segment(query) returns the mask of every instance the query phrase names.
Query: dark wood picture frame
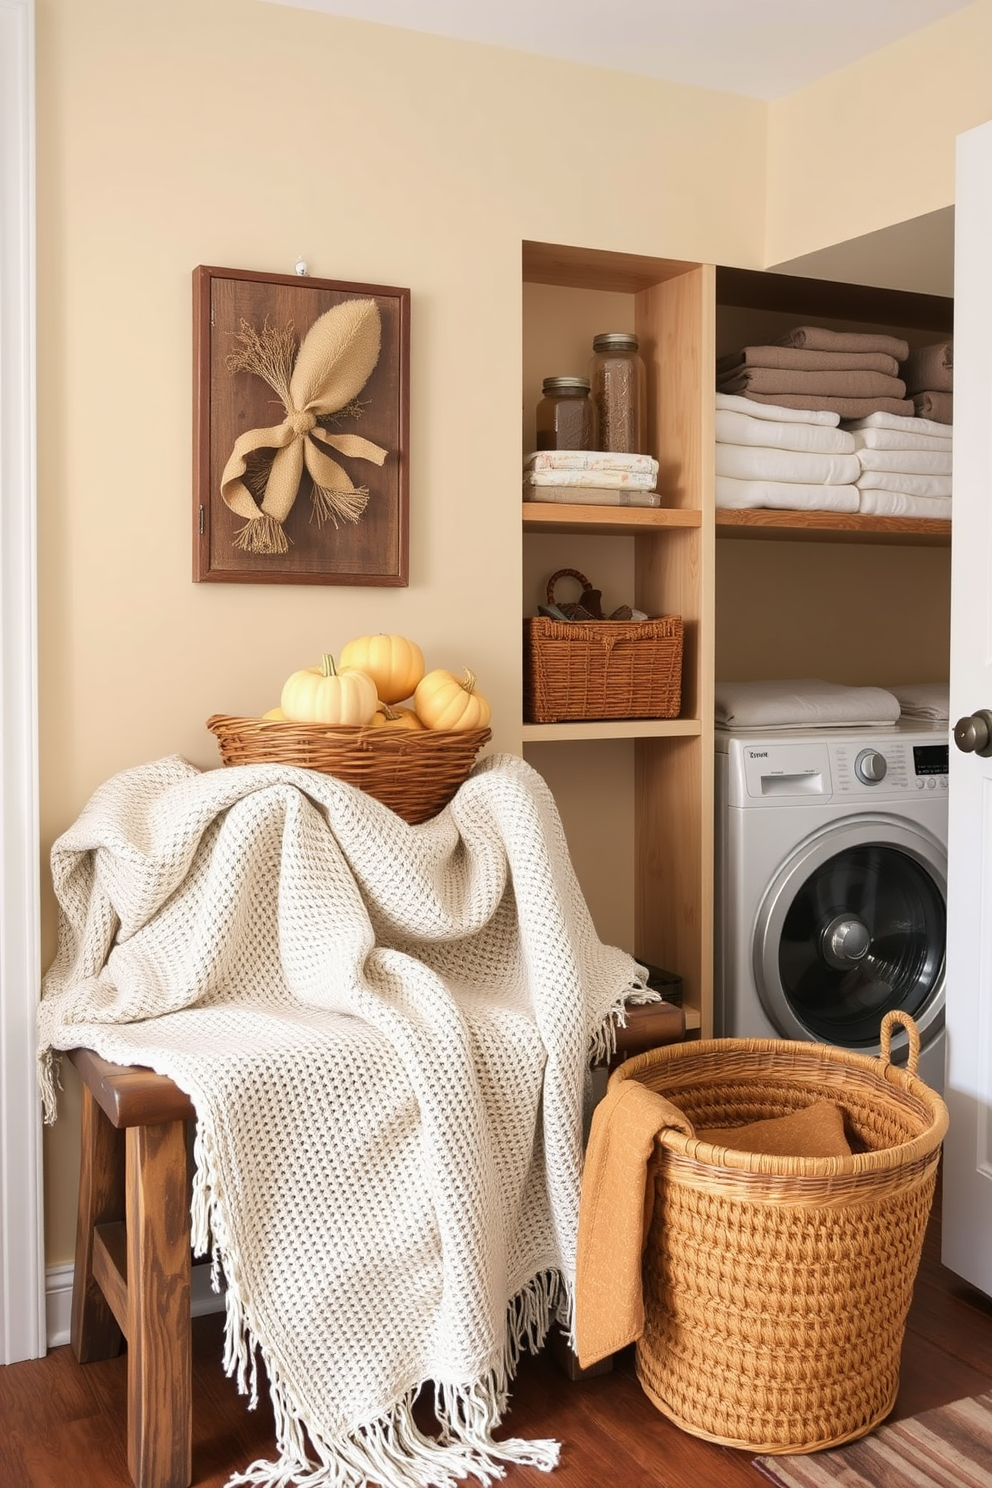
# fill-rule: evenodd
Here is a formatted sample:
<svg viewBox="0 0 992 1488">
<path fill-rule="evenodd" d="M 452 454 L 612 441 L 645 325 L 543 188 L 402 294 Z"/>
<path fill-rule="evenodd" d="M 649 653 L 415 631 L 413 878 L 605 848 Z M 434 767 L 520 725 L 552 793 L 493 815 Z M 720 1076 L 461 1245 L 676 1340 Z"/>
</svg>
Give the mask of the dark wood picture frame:
<svg viewBox="0 0 992 1488">
<path fill-rule="evenodd" d="M 193 271 L 194 347 L 193 398 L 193 580 L 199 582 L 404 586 L 409 583 L 409 289 L 201 266 Z M 283 425 L 290 410 L 261 374 L 228 365 L 249 327 L 256 336 L 266 327 L 301 344 L 311 327 L 326 312 L 350 300 L 374 301 L 380 326 L 379 356 L 356 400 L 337 414 L 321 418 L 314 448 L 333 459 L 356 486 L 368 491 L 367 504 L 356 520 L 315 519 L 319 508 L 310 499 L 315 484 L 305 463 L 296 498 L 281 527 L 286 551 L 247 551 L 236 542 L 247 521 L 229 506 L 222 495 L 222 478 L 240 435 Z M 326 448 L 320 430 L 332 436 L 357 436 L 377 447 L 382 463 Z M 261 501 L 271 450 L 253 452 L 255 482 L 251 493 Z M 241 501 L 250 501 L 246 485 Z"/>
</svg>

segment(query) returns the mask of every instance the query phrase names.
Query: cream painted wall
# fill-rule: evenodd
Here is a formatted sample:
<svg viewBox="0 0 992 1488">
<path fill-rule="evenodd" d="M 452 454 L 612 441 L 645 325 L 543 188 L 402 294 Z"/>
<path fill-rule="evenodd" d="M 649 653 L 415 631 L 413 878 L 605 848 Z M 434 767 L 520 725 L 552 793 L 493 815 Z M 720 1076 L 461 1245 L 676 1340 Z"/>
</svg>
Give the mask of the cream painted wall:
<svg viewBox="0 0 992 1488">
<path fill-rule="evenodd" d="M 217 761 L 204 721 L 212 711 L 257 712 L 272 704 L 286 672 L 364 631 L 398 630 L 419 639 L 431 665 L 473 666 L 494 706 L 494 747 L 519 749 L 520 589 L 519 474 L 521 391 L 520 241 L 529 238 L 759 266 L 764 244 L 764 106 L 744 100 L 245 0 L 37 0 L 38 76 L 41 751 L 43 852 L 74 819 L 96 785 L 120 768 L 177 751 L 205 768 Z M 411 583 L 405 590 L 196 584 L 190 581 L 191 271 L 199 263 L 288 273 L 301 252 L 317 276 L 412 288 Z M 78 1120 L 71 1076 L 62 1115 L 45 1141 L 48 1263 L 71 1257 Z M 55 913 L 45 865 L 45 962 L 54 953 Z"/>
<path fill-rule="evenodd" d="M 765 264 L 778 263 L 945 207 L 954 202 L 954 136 L 992 117 L 992 0 L 979 1 L 769 107 L 767 235 Z"/>
</svg>

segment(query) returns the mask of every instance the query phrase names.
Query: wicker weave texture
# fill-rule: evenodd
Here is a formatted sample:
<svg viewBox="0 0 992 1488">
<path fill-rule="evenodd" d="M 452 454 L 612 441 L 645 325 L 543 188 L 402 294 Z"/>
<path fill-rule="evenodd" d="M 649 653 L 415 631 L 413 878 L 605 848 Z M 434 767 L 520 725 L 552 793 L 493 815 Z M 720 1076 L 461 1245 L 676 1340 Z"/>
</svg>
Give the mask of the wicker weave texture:
<svg viewBox="0 0 992 1488">
<path fill-rule="evenodd" d="M 337 777 L 375 797 L 412 825 L 430 819 L 446 806 L 470 772 L 479 751 L 492 735 L 488 728 L 457 731 L 419 730 L 349 726 L 300 725 L 284 722 L 216 714 L 207 720 L 207 727 L 217 736 L 223 765 L 278 763 L 314 770 Z"/>
<path fill-rule="evenodd" d="M 647 621 L 559 621 L 542 617 L 524 621 L 524 709 L 526 721 L 540 723 L 574 720 L 676 718 L 681 705 L 683 626 L 681 616 L 665 616 Z"/>
<path fill-rule="evenodd" d="M 826 1097 L 843 1106 L 852 1157 L 808 1159 L 737 1153 L 670 1130 L 661 1133 L 655 1173 L 655 1203 L 644 1259 L 645 1332 L 637 1344 L 636 1367 L 643 1388 L 660 1410 L 693 1435 L 764 1454 L 810 1452 L 861 1437 L 890 1412 L 897 1392 L 902 1339 L 932 1200 L 947 1112 L 942 1101 L 917 1078 L 887 1062 L 815 1044 L 726 1039 L 654 1050 L 620 1067 L 655 1090 L 700 1128 L 740 1124 L 786 1114 Z"/>
</svg>

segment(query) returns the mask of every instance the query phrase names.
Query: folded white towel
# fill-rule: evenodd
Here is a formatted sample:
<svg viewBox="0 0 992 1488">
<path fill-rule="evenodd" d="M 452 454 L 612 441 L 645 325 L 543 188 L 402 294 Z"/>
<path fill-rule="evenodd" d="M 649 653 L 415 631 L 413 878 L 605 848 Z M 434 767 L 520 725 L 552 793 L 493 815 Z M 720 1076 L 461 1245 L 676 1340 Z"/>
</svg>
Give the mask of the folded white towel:
<svg viewBox="0 0 992 1488">
<path fill-rule="evenodd" d="M 654 490 L 657 483 L 656 476 L 648 471 L 603 469 L 587 470 L 552 469 L 530 471 L 527 475 L 527 483 L 536 486 L 561 487 L 597 487 Z"/>
<path fill-rule="evenodd" d="M 951 433 L 953 425 L 914 416 L 907 416 L 878 411 L 858 419 L 844 421 L 844 427 L 850 430 L 856 430 L 868 428 L 881 428 L 909 433 L 917 433 L 935 435 L 947 435 Z"/>
<path fill-rule="evenodd" d="M 949 498 L 920 496 L 896 491 L 869 489 L 860 491 L 859 510 L 863 513 L 877 515 L 904 516 L 918 518 L 934 518 L 942 520 L 951 520 L 952 502 Z"/>
<path fill-rule="evenodd" d="M 743 480 L 768 480 L 806 484 L 847 485 L 856 481 L 862 467 L 856 453 L 832 455 L 828 454 L 717 443 L 715 451 L 715 470 L 717 475 Z"/>
<path fill-rule="evenodd" d="M 766 508 L 792 510 L 827 510 L 845 512 L 858 511 L 859 495 L 856 485 L 823 485 L 764 480 L 745 480 L 717 475 L 715 482 L 715 497 L 717 507 L 732 509 Z"/>
<path fill-rule="evenodd" d="M 938 498 L 951 498 L 953 478 L 949 476 L 928 475 L 914 475 L 909 473 L 868 470 L 862 470 L 855 483 L 861 491 L 871 490 L 896 491 L 917 497 Z"/>
<path fill-rule="evenodd" d="M 953 450 L 953 435 L 949 432 L 945 435 L 915 434 L 902 431 L 876 428 L 854 429 L 848 425 L 856 448 L 868 448 L 878 450 L 909 450 L 948 453 Z"/>
<path fill-rule="evenodd" d="M 878 687 L 840 685 L 814 678 L 715 683 L 715 718 L 718 725 L 738 729 L 769 728 L 819 728 L 892 724 L 899 718 L 900 705 L 893 693 Z"/>
<path fill-rule="evenodd" d="M 646 472 L 656 476 L 659 472 L 659 461 L 648 454 L 581 450 L 549 450 L 531 453 L 524 458 L 524 469 L 543 470 L 610 470 Z"/>
<path fill-rule="evenodd" d="M 795 421 L 790 423 L 758 418 L 728 409 L 717 409 L 715 416 L 715 435 L 717 441 L 731 444 L 827 454 L 850 454 L 857 448 L 855 435 L 839 428 L 823 426 Z"/>
<path fill-rule="evenodd" d="M 900 704 L 902 716 L 937 722 L 949 722 L 949 684 L 945 682 L 893 685 L 890 689 Z"/>
<path fill-rule="evenodd" d="M 727 409 L 747 414 L 753 417 L 785 422 L 807 423 L 824 426 L 837 426 L 840 421 L 839 414 L 826 410 L 801 410 L 770 403 L 761 403 L 736 395 L 716 392 L 716 409 Z"/>
<path fill-rule="evenodd" d="M 950 451 L 942 452 L 915 450 L 869 449 L 858 450 L 858 458 L 863 470 L 883 471 L 927 475 L 950 476 L 952 471 L 952 455 Z"/>
</svg>

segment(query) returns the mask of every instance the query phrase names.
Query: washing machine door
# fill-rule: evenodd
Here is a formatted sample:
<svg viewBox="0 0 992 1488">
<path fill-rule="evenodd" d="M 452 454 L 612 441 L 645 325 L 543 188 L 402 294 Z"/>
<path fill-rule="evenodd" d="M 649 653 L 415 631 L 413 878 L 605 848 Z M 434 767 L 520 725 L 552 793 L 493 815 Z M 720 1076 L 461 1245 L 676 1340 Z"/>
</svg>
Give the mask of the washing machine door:
<svg viewBox="0 0 992 1488">
<path fill-rule="evenodd" d="M 869 815 L 847 818 L 809 837 L 779 870 L 759 909 L 753 948 L 756 986 L 766 1012 L 783 1037 L 820 1041 L 862 1052 L 877 1053 L 881 1019 L 889 1009 L 902 1009 L 915 1018 L 924 1048 L 943 1026 L 946 923 L 946 850 L 930 834 L 901 819 Z M 893 1044 L 896 1058 L 904 1054 L 905 1036 Z"/>
</svg>

